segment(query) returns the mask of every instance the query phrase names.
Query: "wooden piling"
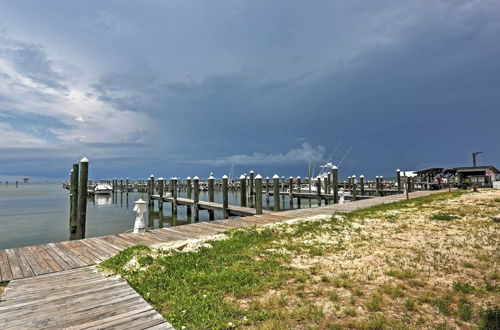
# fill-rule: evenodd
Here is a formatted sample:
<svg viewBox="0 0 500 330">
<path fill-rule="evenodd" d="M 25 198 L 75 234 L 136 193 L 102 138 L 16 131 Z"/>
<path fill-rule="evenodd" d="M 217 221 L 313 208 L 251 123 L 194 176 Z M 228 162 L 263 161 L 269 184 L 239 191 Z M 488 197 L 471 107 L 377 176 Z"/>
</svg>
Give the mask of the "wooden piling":
<svg viewBox="0 0 500 330">
<path fill-rule="evenodd" d="M 270 197 L 270 178 L 268 177 L 266 177 L 266 205 L 269 205 Z"/>
<path fill-rule="evenodd" d="M 360 188 L 360 195 L 363 196 L 365 195 L 365 182 L 364 175 L 360 175 L 360 182 L 359 180 Z"/>
<path fill-rule="evenodd" d="M 397 188 L 398 194 L 401 194 L 402 193 L 401 186 L 401 176 L 400 169 L 397 169 L 396 172 Z"/>
<path fill-rule="evenodd" d="M 295 179 L 297 180 L 298 191 L 300 194 L 301 190 L 301 177 L 299 176 Z M 299 195 L 297 198 L 297 206 L 300 210 L 301 206 L 301 199 Z"/>
<path fill-rule="evenodd" d="M 222 183 L 223 203 L 223 219 L 227 219 L 229 215 L 228 212 L 228 178 L 225 174 L 222 178 Z"/>
<path fill-rule="evenodd" d="M 147 188 L 148 200 L 148 204 L 149 206 L 154 205 L 154 201 L 151 197 L 154 193 L 154 175 L 150 175 L 148 182 Z"/>
<path fill-rule="evenodd" d="M 164 187 L 164 180 L 163 178 L 159 178 L 158 181 L 158 189 L 159 199 L 158 204 L 158 208 L 161 212 L 163 209 L 163 205 Z"/>
<path fill-rule="evenodd" d="M 78 162 L 72 165 L 70 181 L 70 238 L 75 236 L 76 232 L 78 212 L 78 197 L 79 171 L 79 167 Z"/>
<path fill-rule="evenodd" d="M 88 179 L 88 175 L 89 163 L 88 159 L 84 157 L 80 160 L 79 169 L 78 201 L 77 208 L 77 217 L 76 236 L 79 240 L 85 238 L 86 224 L 86 211 L 87 201 Z"/>
<path fill-rule="evenodd" d="M 191 199 L 192 193 L 192 182 L 191 177 L 188 176 L 186 179 L 186 197 L 187 199 Z M 190 217 L 192 212 L 191 206 L 187 204 L 186 208 L 186 212 L 188 217 Z"/>
<path fill-rule="evenodd" d="M 380 189 L 379 187 L 380 196 L 383 196 L 383 191 L 384 187 L 383 180 L 384 180 L 383 176 L 380 176 L 379 181 L 380 179 Z"/>
<path fill-rule="evenodd" d="M 333 166 L 332 169 L 332 178 L 333 194 L 334 204 L 338 203 L 338 168 L 335 166 Z"/>
<path fill-rule="evenodd" d="M 262 178 L 260 174 L 257 174 L 256 178 L 255 176 L 256 201 L 256 214 L 262 214 Z"/>
<path fill-rule="evenodd" d="M 177 206 L 178 191 L 177 187 L 178 179 L 175 177 L 171 179 L 171 189 L 172 199 L 173 199 L 171 204 L 172 206 L 172 215 L 175 216 L 177 215 Z"/>
<path fill-rule="evenodd" d="M 209 202 L 213 202 L 215 201 L 214 197 L 215 191 L 215 187 L 214 185 L 215 179 L 212 174 L 210 176 L 208 179 L 208 198 Z M 208 210 L 209 216 L 209 220 L 213 221 L 214 219 L 215 221 L 215 215 L 214 210 Z"/>
<path fill-rule="evenodd" d="M 317 194 L 318 202 L 318 206 L 321 206 L 322 201 L 321 200 L 321 188 L 322 190 L 321 182 L 321 178 L 319 175 L 317 178 L 317 185 L 316 183 L 317 189 Z"/>
<path fill-rule="evenodd" d="M 293 178 L 291 175 L 289 178 L 289 203 L 290 209 L 293 209 Z"/>
<path fill-rule="evenodd" d="M 254 201 L 254 180 L 255 174 L 253 170 L 250 171 L 249 180 L 249 189 L 248 193 L 249 197 L 250 207 L 253 207 Z"/>
<path fill-rule="evenodd" d="M 247 197 L 246 186 L 246 176 L 242 174 L 240 177 L 240 204 L 242 207 L 246 207 L 247 205 L 246 201 Z"/>
<path fill-rule="evenodd" d="M 196 175 L 193 179 L 194 187 L 194 219 L 195 221 L 199 221 L 199 204 L 198 206 L 199 200 L 199 191 L 200 193 L 199 184 L 199 179 Z"/>
<path fill-rule="evenodd" d="M 278 211 L 280 210 L 279 201 L 279 195 L 280 191 L 279 186 L 279 177 L 276 173 L 273 177 L 273 207 L 274 211 Z"/>
</svg>

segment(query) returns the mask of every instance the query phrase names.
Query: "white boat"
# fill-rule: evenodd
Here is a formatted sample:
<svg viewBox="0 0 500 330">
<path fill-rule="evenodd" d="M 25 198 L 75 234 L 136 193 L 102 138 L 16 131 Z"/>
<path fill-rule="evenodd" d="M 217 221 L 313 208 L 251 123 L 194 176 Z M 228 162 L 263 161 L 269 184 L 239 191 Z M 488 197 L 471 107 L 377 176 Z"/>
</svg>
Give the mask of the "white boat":
<svg viewBox="0 0 500 330">
<path fill-rule="evenodd" d="M 100 184 L 96 186 L 94 190 L 94 194 L 98 195 L 99 194 L 110 194 L 113 192 L 113 188 L 110 185 L 106 184 Z"/>
</svg>

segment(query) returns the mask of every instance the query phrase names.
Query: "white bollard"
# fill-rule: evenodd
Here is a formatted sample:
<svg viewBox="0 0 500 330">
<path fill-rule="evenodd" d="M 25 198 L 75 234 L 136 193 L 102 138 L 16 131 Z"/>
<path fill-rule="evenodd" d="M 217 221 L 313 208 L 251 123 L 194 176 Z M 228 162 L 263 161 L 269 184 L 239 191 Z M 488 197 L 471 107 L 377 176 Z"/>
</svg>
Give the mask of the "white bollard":
<svg viewBox="0 0 500 330">
<path fill-rule="evenodd" d="M 339 193 L 339 204 L 344 204 L 345 198 L 344 188 L 340 188 Z"/>
<path fill-rule="evenodd" d="M 147 211 L 146 202 L 141 199 L 138 199 L 140 200 L 134 202 L 135 206 L 133 210 L 133 211 L 137 213 L 137 216 L 135 220 L 134 229 L 133 233 L 143 233 L 145 232 L 144 213 Z"/>
</svg>

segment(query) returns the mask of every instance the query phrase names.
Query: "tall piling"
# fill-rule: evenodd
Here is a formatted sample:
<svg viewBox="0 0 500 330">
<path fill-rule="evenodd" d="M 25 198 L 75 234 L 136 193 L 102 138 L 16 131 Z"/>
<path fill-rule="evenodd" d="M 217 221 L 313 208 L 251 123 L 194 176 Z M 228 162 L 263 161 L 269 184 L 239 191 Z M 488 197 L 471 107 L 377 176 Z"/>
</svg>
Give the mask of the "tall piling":
<svg viewBox="0 0 500 330">
<path fill-rule="evenodd" d="M 279 186 L 279 177 L 276 173 L 273 177 L 273 207 L 274 211 L 278 211 L 280 210 L 279 201 L 279 193 L 280 195 Z"/>
<path fill-rule="evenodd" d="M 87 202 L 88 180 L 88 175 L 89 163 L 88 159 L 84 157 L 80 160 L 79 169 L 78 201 L 77 208 L 77 217 L 76 236 L 79 240 L 85 238 L 86 224 L 86 210 Z"/>
<path fill-rule="evenodd" d="M 249 182 L 248 193 L 250 205 L 248 206 L 253 207 L 254 201 L 254 180 L 255 174 L 253 170 L 251 170 L 249 174 Z"/>
<path fill-rule="evenodd" d="M 322 187 L 321 182 L 321 178 L 319 175 L 317 178 L 317 182 L 316 186 L 317 188 L 317 192 L 318 206 L 321 206 L 322 201 L 320 200 L 322 199 L 321 194 Z"/>
<path fill-rule="evenodd" d="M 293 209 L 293 178 L 291 175 L 289 178 L 289 203 L 290 209 Z"/>
<path fill-rule="evenodd" d="M 240 204 L 242 207 L 246 207 L 247 205 L 246 201 L 247 197 L 246 186 L 246 177 L 243 173 L 240 177 Z"/>
<path fill-rule="evenodd" d="M 194 219 L 195 221 L 199 221 L 199 204 L 198 206 L 199 200 L 199 194 L 200 190 L 199 185 L 199 179 L 196 175 L 193 179 L 194 187 Z"/>
<path fill-rule="evenodd" d="M 78 197 L 79 171 L 79 167 L 78 163 L 74 163 L 72 167 L 70 179 L 70 204 L 71 202 L 70 209 L 70 238 L 75 238 L 77 225 L 78 209 Z"/>
<path fill-rule="evenodd" d="M 171 188 L 172 200 L 173 198 L 171 205 L 172 203 L 172 215 L 175 216 L 177 215 L 177 205 L 178 191 L 177 187 L 178 179 L 175 177 L 171 179 Z"/>
<path fill-rule="evenodd" d="M 163 205 L 164 187 L 164 180 L 161 176 L 159 179 L 158 177 L 158 189 L 159 199 L 158 204 L 158 208 L 161 212 L 163 209 Z"/>
<path fill-rule="evenodd" d="M 187 199 L 191 199 L 192 193 L 192 182 L 191 177 L 188 176 L 186 179 L 186 197 Z M 186 212 L 188 217 L 190 217 L 192 212 L 191 206 L 187 204 L 186 208 Z"/>
<path fill-rule="evenodd" d="M 402 193 L 401 184 L 401 174 L 400 169 L 397 169 L 396 172 L 397 188 L 398 194 L 401 194 Z"/>
<path fill-rule="evenodd" d="M 297 181 L 298 193 L 301 193 L 301 177 L 299 176 L 298 175 L 296 179 Z M 297 206 L 300 210 L 301 206 L 301 199 L 300 194 L 297 198 Z"/>
<path fill-rule="evenodd" d="M 262 214 L 262 177 L 260 174 L 257 174 L 256 178 L 255 176 L 255 183 L 256 195 L 255 193 L 256 199 L 256 214 Z"/>
<path fill-rule="evenodd" d="M 333 166 L 332 169 L 332 178 L 333 194 L 334 204 L 338 203 L 338 170 L 337 166 Z"/>
<path fill-rule="evenodd" d="M 364 179 L 365 181 L 364 175 L 360 175 L 359 186 L 360 184 L 360 195 L 363 196 L 365 195 L 365 183 Z"/>
<path fill-rule="evenodd" d="M 208 179 L 208 200 L 213 203 L 216 200 L 214 199 L 215 193 L 215 184 L 214 186 L 215 179 L 212 173 Z M 215 220 L 215 214 L 214 210 L 208 210 L 209 216 L 209 220 L 211 220 L 211 221 Z"/>
<path fill-rule="evenodd" d="M 228 212 L 228 178 L 225 174 L 222 178 L 222 183 L 223 203 L 223 219 L 227 219 L 229 215 Z"/>
</svg>

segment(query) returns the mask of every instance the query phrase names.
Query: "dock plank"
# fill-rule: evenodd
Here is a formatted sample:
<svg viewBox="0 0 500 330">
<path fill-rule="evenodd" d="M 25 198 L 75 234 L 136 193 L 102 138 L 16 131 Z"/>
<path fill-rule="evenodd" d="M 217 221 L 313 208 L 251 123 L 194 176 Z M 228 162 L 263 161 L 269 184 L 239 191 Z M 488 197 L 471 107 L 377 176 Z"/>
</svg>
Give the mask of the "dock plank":
<svg viewBox="0 0 500 330">
<path fill-rule="evenodd" d="M 21 268 L 20 262 L 13 249 L 8 249 L 4 251 L 7 256 L 8 262 L 9 263 L 13 279 L 17 279 L 25 277 L 24 276 L 24 275 Z"/>
</svg>

